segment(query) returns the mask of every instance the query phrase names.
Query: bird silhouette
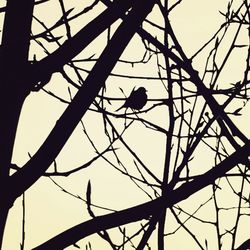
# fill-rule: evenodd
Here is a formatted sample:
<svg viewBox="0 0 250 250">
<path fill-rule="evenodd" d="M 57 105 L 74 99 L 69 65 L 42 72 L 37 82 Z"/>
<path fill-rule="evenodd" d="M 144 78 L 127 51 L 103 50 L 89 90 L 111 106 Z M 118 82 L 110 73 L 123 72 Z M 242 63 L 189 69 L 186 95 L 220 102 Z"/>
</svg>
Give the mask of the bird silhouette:
<svg viewBox="0 0 250 250">
<path fill-rule="evenodd" d="M 123 108 L 129 108 L 137 110 L 139 110 L 143 108 L 147 102 L 147 98 L 146 89 L 143 87 L 139 87 L 137 90 L 133 89 L 123 105 L 115 111 L 118 111 L 122 109 Z"/>
</svg>

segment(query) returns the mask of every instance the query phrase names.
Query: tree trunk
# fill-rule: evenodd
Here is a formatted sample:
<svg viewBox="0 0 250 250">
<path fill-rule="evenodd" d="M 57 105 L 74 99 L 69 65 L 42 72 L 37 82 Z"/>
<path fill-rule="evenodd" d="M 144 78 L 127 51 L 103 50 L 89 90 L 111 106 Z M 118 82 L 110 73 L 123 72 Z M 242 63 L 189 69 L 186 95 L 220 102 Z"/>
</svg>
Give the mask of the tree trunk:
<svg viewBox="0 0 250 250">
<path fill-rule="evenodd" d="M 12 155 L 15 139 L 16 131 L 21 110 L 25 97 L 24 93 L 20 92 L 16 93 L 11 92 L 11 90 L 6 90 L 1 93 L 0 102 L 0 150 L 1 154 L 0 161 L 0 219 L 0 250 L 2 245 L 3 235 L 5 224 L 7 219 L 8 211 L 11 207 L 14 201 L 14 196 L 12 191 L 14 187 L 10 187 L 9 176 L 10 166 Z"/>
<path fill-rule="evenodd" d="M 0 55 L 0 247 L 2 250 L 2 245 L 4 230 L 9 210 L 14 202 L 13 189 L 10 185 L 9 178 L 10 180 L 10 166 L 15 139 L 18 122 L 22 106 L 25 99 L 29 92 L 27 83 L 24 80 L 27 74 L 28 64 L 28 54 L 30 41 L 31 25 L 34 4 L 34 0 L 24 0 L 20 1 L 12 0 L 8 0 L 7 3 L 4 21 Z"/>
</svg>

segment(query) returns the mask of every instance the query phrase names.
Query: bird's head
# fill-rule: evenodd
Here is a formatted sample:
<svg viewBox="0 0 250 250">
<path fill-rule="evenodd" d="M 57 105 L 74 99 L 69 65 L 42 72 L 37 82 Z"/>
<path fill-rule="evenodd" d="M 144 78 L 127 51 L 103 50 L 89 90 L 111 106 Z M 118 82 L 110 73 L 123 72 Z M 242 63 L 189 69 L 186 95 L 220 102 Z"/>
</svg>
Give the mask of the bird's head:
<svg viewBox="0 0 250 250">
<path fill-rule="evenodd" d="M 148 91 L 143 87 L 139 87 L 137 91 L 142 93 L 146 93 Z"/>
</svg>

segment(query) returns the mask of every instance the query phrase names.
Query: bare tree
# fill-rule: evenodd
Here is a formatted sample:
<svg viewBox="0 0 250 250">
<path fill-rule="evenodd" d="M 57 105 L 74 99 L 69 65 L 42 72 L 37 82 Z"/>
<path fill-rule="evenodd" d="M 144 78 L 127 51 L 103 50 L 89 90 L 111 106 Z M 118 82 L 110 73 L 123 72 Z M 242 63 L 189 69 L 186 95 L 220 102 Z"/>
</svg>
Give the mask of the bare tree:
<svg viewBox="0 0 250 250">
<path fill-rule="evenodd" d="M 187 1 L 119 0 L 94 0 L 87 3 L 47 0 L 27 0 L 21 1 L 7 0 L 0 9 L 3 20 L 0 53 L 1 100 L 0 107 L 0 200 L 0 242 L 3 250 L 3 243 L 8 215 L 16 201 L 21 201 L 20 249 L 29 249 L 29 235 L 26 230 L 30 209 L 26 204 L 33 199 L 26 196 L 43 177 L 50 181 L 57 193 L 84 203 L 84 213 L 86 220 L 79 218 L 78 224 L 56 234 L 50 239 L 36 244 L 32 249 L 64 249 L 68 247 L 92 249 L 95 240 L 100 238 L 107 249 L 182 249 L 189 243 L 192 249 L 250 249 L 249 233 L 246 228 L 250 214 L 249 161 L 250 143 L 247 136 L 249 128 L 242 125 L 248 111 L 250 55 L 250 4 L 248 0 L 229 1 L 225 9 L 217 13 L 223 21 L 210 38 L 187 54 L 174 23 L 175 15 Z M 31 97 L 37 99 L 41 94 L 59 105 L 63 106 L 63 110 L 40 145 L 32 152 L 27 151 L 28 158 L 24 164 L 16 163 L 15 148 L 24 147 L 24 142 L 29 138 L 22 138 L 20 143 L 17 138 L 22 126 L 21 119 Z M 75 136 L 80 143 L 65 156 L 74 162 L 74 151 L 80 150 L 84 163 L 74 166 L 59 160 L 69 139 Z M 110 185 L 112 189 L 117 191 L 120 202 L 127 199 L 128 203 L 121 209 L 116 205 L 103 202 L 110 197 L 105 190 L 106 181 L 111 180 L 118 183 Z M 73 186 L 85 193 L 81 196 L 67 187 L 65 180 L 72 181 L 75 176 L 80 176 L 86 188 L 79 182 Z M 53 9 L 52 21 L 46 20 L 49 16 L 45 10 Z M 95 167 L 100 166 L 99 179 L 95 181 Z M 30 116 L 31 130 L 36 130 L 33 124 L 34 117 Z M 103 198 L 96 201 L 97 188 Z M 96 234 L 93 241 L 83 238 Z M 189 17 L 189 13 L 184 13 L 184 20 Z M 117 182 L 124 181 L 125 186 Z"/>
</svg>

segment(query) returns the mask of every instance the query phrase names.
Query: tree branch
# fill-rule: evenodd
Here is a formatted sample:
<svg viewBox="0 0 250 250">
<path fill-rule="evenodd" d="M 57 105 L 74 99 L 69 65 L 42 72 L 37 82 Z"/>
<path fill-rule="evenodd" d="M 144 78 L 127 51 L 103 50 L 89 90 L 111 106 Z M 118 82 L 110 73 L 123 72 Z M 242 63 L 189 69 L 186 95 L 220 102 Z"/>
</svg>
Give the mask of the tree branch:
<svg viewBox="0 0 250 250">
<path fill-rule="evenodd" d="M 144 203 L 124 210 L 106 215 L 95 217 L 95 218 L 77 225 L 65 231 L 44 243 L 39 246 L 34 248 L 33 250 L 62 249 L 76 242 L 85 237 L 97 232 L 126 224 L 147 218 L 158 212 L 158 213 L 163 209 L 170 207 L 177 203 L 186 199 L 193 194 L 213 183 L 218 178 L 223 176 L 237 164 L 246 158 L 250 153 L 250 140 L 245 145 L 221 162 L 216 166 L 204 174 L 199 176 L 192 181 L 184 184 L 175 190 L 170 192 L 166 195 L 149 202 Z M 239 248 L 243 250 L 245 248 Z"/>
<path fill-rule="evenodd" d="M 103 85 L 116 63 L 136 31 L 138 27 L 146 16 L 151 10 L 153 6 L 153 0 L 148 0 L 143 2 L 139 0 L 134 3 L 134 7 L 124 19 L 123 23 L 121 24 L 104 50 L 102 54 L 85 81 L 84 85 L 79 90 L 73 99 L 71 103 L 66 109 L 45 141 L 32 158 L 18 171 L 12 175 L 9 184 L 9 189 L 13 200 L 19 196 L 40 178 L 57 156 L 82 117 L 86 112 Z"/>
<path fill-rule="evenodd" d="M 28 77 L 32 90 L 37 90 L 33 87 L 42 79 L 49 79 L 52 73 L 60 71 L 62 67 L 66 64 L 77 55 L 99 35 L 127 11 L 132 5 L 132 0 L 121 1 L 123 0 L 116 0 L 104 11 L 92 21 L 84 27 L 75 35 L 70 39 L 69 39 L 63 44 L 55 51 L 51 54 L 35 64 L 31 65 L 30 74 Z"/>
</svg>

